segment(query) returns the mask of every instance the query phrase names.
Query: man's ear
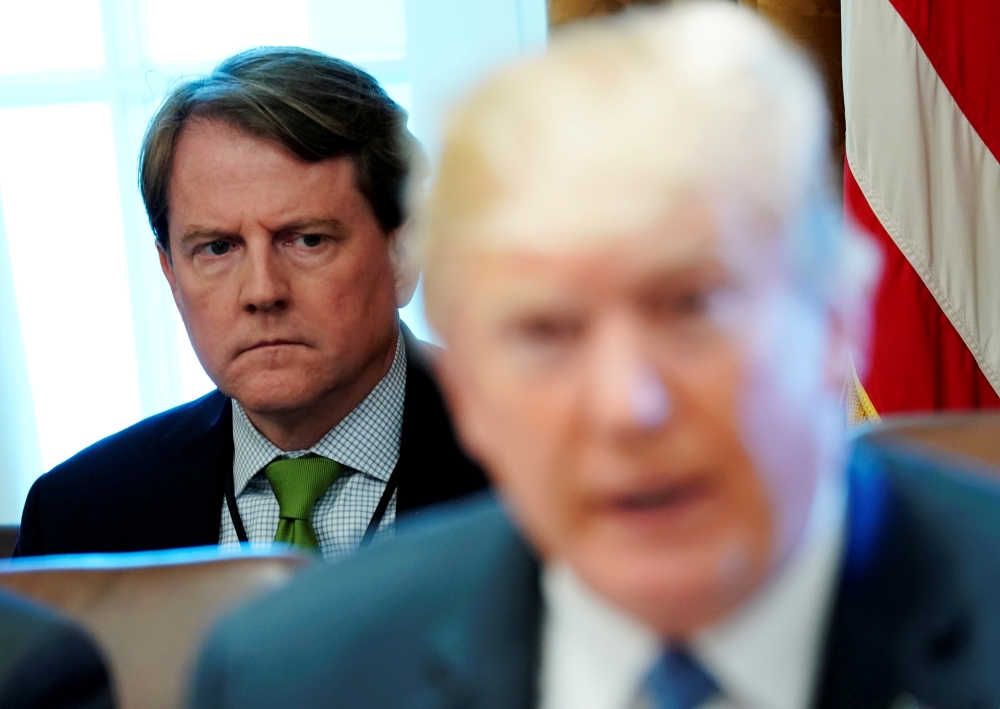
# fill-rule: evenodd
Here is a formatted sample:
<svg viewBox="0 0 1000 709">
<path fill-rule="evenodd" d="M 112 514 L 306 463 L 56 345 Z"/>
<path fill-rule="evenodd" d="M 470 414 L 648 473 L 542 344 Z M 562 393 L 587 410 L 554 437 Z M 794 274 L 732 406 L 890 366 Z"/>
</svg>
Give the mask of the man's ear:
<svg viewBox="0 0 1000 709">
<path fill-rule="evenodd" d="M 827 315 L 827 358 L 825 375 L 828 387 L 842 392 L 846 382 L 852 382 L 855 375 L 862 380 L 867 372 L 871 332 L 871 320 L 870 305 L 868 295 L 855 296 L 839 306 L 829 308 Z"/>
<path fill-rule="evenodd" d="M 868 373 L 876 293 L 882 276 L 882 254 L 871 238 L 854 224 L 849 221 L 844 224 L 845 249 L 838 271 L 838 292 L 832 300 L 829 329 L 830 344 L 827 376 L 832 377 L 839 374 L 842 383 L 846 376 L 852 381 L 856 373 L 858 380 L 863 380 Z"/>
<path fill-rule="evenodd" d="M 853 370 L 851 359 L 853 346 L 851 329 L 845 320 L 844 313 L 831 309 L 827 313 L 826 331 L 827 344 L 824 377 L 827 390 L 839 392 L 844 390 L 845 383 L 852 374 Z"/>
<path fill-rule="evenodd" d="M 416 289 L 420 274 L 420 268 L 409 220 L 388 234 L 389 256 L 394 275 L 396 298 L 398 309 L 404 307 L 410 302 Z"/>
</svg>

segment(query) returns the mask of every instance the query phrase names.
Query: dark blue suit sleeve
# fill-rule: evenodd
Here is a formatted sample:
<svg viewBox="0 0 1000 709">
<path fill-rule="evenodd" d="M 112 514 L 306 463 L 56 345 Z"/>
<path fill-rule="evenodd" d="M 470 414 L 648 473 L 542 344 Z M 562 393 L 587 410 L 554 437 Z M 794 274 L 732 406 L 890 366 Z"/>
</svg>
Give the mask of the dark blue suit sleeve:
<svg viewBox="0 0 1000 709">
<path fill-rule="evenodd" d="M 113 709 L 114 703 L 107 670 L 98 652 L 84 632 L 73 625 L 26 603 L 6 598 L 0 598 L 0 673 L 0 706 L 4 709 Z"/>
</svg>

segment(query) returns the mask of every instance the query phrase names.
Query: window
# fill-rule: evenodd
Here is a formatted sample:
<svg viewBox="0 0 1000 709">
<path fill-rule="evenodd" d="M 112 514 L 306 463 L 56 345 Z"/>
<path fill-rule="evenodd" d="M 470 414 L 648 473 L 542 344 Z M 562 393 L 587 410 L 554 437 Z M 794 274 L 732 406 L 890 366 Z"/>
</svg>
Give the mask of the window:
<svg viewBox="0 0 1000 709">
<path fill-rule="evenodd" d="M 290 44 L 310 47 L 355 62 L 373 74 L 411 114 L 411 129 L 433 152 L 441 106 L 491 64 L 541 46 L 545 36 L 544 0 L 268 0 L 0 0 L 0 523 L 17 522 L 28 487 L 37 476 L 93 442 L 150 415 L 195 398 L 213 388 L 192 351 L 161 273 L 136 184 L 137 155 L 144 128 L 172 79 L 205 71 L 225 56 L 257 44 Z M 428 337 L 419 296 L 401 314 L 419 336 Z"/>
</svg>

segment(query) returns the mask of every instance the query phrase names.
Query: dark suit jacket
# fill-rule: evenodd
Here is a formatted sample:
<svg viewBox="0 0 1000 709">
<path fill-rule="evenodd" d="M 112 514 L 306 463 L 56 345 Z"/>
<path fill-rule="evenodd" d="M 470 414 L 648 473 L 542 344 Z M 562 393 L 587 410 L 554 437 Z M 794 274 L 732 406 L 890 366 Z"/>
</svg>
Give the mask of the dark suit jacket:
<svg viewBox="0 0 1000 709">
<path fill-rule="evenodd" d="M 94 552 L 123 552 L 218 544 L 226 477 L 233 473 L 232 401 L 217 390 L 197 400 L 142 421 L 87 448 L 38 479 L 28 493 L 14 556 Z M 448 501 L 486 486 L 481 470 L 460 450 L 440 393 L 427 364 L 425 348 L 403 327 L 408 351 L 403 420 L 397 470 L 397 514 L 401 516 L 425 506 Z"/>
<path fill-rule="evenodd" d="M 526 709 L 535 705 L 540 631 L 539 563 L 498 506 L 488 499 L 336 564 L 310 569 L 283 590 L 224 620 L 212 635 L 195 680 L 195 709 L 272 707 L 377 709 L 462 707 Z M 1000 492 L 995 487 L 943 471 L 932 461 L 863 442 L 856 447 L 850 470 L 849 528 L 842 575 L 827 636 L 821 684 L 814 704 L 823 709 L 883 709 L 903 700 L 941 709 L 997 708 L 1000 704 Z"/>
<path fill-rule="evenodd" d="M 6 596 L 0 596 L 0 706 L 4 709 L 111 709 L 113 705 L 106 669 L 95 648 L 81 630 L 49 613 L 22 601 Z"/>
</svg>

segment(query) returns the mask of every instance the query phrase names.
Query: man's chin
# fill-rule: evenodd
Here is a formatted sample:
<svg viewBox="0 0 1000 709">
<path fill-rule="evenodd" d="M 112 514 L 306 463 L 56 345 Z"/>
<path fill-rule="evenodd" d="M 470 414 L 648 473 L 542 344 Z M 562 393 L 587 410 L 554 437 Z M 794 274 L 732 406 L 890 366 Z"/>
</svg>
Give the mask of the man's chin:
<svg viewBox="0 0 1000 709">
<path fill-rule="evenodd" d="M 223 391 L 238 402 L 246 410 L 264 415 L 278 415 L 308 409 L 322 399 L 325 389 L 319 386 L 315 377 L 305 377 L 301 374 L 293 376 L 276 373 L 267 373 L 266 375 L 254 377 L 248 380 L 237 382 L 232 387 L 226 387 Z"/>
<path fill-rule="evenodd" d="M 736 608 L 752 590 L 757 581 L 751 560 L 744 558 L 721 558 L 711 554 L 699 558 L 698 554 L 656 554 L 651 556 L 623 550 L 614 554 L 602 554 L 588 559 L 581 557 L 571 561 L 579 576 L 597 593 L 663 637 L 688 638 L 695 630 L 714 624 Z"/>
</svg>

